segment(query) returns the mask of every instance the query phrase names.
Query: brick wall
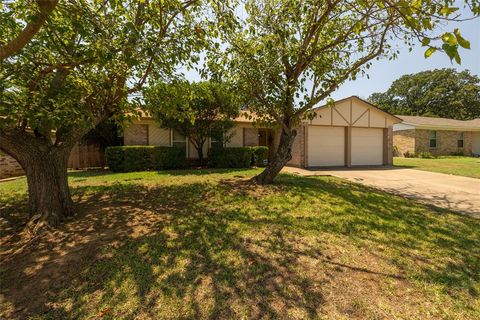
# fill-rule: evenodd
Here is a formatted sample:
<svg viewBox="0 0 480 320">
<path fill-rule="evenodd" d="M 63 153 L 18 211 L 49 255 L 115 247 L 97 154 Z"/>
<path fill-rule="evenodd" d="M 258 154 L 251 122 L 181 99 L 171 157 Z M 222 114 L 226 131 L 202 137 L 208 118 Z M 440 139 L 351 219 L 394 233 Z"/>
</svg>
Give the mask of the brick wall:
<svg viewBox="0 0 480 320">
<path fill-rule="evenodd" d="M 472 132 L 464 132 L 464 148 L 457 148 L 457 140 L 461 131 L 457 131 L 437 130 L 437 148 L 430 148 L 429 140 L 430 138 L 430 130 L 423 130 L 417 129 L 415 133 L 416 142 L 415 151 L 416 153 L 425 152 L 429 152 L 435 155 L 450 155 L 453 153 L 462 152 L 466 155 L 472 155 L 472 141 L 473 139 Z"/>
<path fill-rule="evenodd" d="M 409 130 L 393 131 L 393 149 L 396 150 L 394 156 L 403 156 L 406 152 L 415 153 L 415 129 Z"/>
<path fill-rule="evenodd" d="M 0 179 L 8 178 L 18 176 L 24 175 L 24 172 L 20 165 L 14 158 L 10 156 L 0 152 Z"/>
<path fill-rule="evenodd" d="M 304 125 L 300 125 L 296 130 L 297 130 L 297 135 L 294 141 L 292 148 L 292 158 L 287 164 L 287 165 L 299 167 L 305 167 L 305 134 L 306 134 Z"/>
<path fill-rule="evenodd" d="M 393 127 L 391 126 L 387 129 L 387 139 L 386 150 L 387 154 L 386 157 L 387 157 L 386 161 L 386 165 L 393 165 Z"/>
</svg>

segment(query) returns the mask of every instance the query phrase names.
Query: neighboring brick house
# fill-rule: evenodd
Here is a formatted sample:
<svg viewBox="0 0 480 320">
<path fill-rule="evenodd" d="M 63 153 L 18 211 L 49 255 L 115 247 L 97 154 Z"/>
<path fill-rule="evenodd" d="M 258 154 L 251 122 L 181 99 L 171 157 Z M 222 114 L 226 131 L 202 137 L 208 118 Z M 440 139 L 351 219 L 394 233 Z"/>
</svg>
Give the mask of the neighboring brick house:
<svg viewBox="0 0 480 320">
<path fill-rule="evenodd" d="M 434 155 L 454 155 L 463 154 L 468 156 L 480 154 L 480 119 L 464 121 L 451 119 L 415 116 L 399 116 L 404 122 L 393 125 L 393 143 L 396 156 L 405 156 L 406 153 L 417 154 L 423 152 L 429 152 Z"/>
<path fill-rule="evenodd" d="M 326 105 L 312 110 L 318 115 L 312 121 L 303 121 L 297 129 L 297 134 L 292 149 L 292 158 L 288 165 L 300 167 L 316 167 L 380 165 L 392 165 L 392 126 L 402 120 L 355 96 L 336 101 L 334 105 Z M 197 152 L 191 143 L 183 136 L 174 130 L 160 128 L 153 118 L 146 113 L 141 112 L 141 116 L 124 130 L 124 145 L 142 145 L 175 146 L 185 148 L 187 157 L 192 160 L 198 158 Z M 279 134 L 268 128 L 256 127 L 254 115 L 242 116 L 235 119 L 236 124 L 226 147 L 259 146 L 268 146 L 272 151 L 278 142 Z M 207 155 L 207 151 L 214 142 L 209 140 L 205 145 L 204 155 Z"/>
</svg>

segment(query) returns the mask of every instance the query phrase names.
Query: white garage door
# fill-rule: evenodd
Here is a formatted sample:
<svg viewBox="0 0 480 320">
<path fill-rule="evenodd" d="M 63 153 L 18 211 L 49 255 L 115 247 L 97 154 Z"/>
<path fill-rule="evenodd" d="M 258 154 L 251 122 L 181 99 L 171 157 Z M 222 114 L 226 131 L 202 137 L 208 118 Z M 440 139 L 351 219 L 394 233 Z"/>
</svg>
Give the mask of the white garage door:
<svg viewBox="0 0 480 320">
<path fill-rule="evenodd" d="M 308 166 L 312 167 L 319 166 L 345 166 L 345 127 L 315 126 L 308 126 Z"/>
<path fill-rule="evenodd" d="M 351 165 L 383 165 L 383 129 L 373 128 L 352 128 L 351 155 Z"/>
</svg>

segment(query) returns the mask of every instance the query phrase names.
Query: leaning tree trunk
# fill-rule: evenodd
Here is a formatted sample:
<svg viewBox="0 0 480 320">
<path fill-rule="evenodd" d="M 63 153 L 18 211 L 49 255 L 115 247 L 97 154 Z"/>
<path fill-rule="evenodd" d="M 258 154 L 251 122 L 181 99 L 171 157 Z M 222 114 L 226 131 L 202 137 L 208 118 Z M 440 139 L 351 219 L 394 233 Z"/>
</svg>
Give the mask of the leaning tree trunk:
<svg viewBox="0 0 480 320">
<path fill-rule="evenodd" d="M 281 132 L 278 146 L 274 155 L 273 155 L 264 171 L 258 175 L 254 177 L 254 181 L 260 184 L 268 184 L 272 183 L 274 179 L 280 172 L 287 162 L 291 160 L 292 158 L 291 152 L 293 143 L 297 133 L 295 129 L 287 129 L 283 128 Z"/>
<path fill-rule="evenodd" d="M 46 225 L 55 227 L 67 217 L 73 214 L 71 197 L 68 184 L 67 169 L 67 165 L 70 152 L 70 148 L 52 150 L 50 148 L 43 152 L 36 150 L 27 157 L 20 160 L 22 166 L 26 173 L 28 186 L 30 223 L 36 228 Z"/>
</svg>

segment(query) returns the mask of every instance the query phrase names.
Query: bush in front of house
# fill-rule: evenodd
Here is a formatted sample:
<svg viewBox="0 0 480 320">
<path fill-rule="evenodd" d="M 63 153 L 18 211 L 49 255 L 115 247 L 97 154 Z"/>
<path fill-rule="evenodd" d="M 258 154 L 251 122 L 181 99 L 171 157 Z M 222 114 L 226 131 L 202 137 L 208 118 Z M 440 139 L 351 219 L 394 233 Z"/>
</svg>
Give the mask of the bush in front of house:
<svg viewBox="0 0 480 320">
<path fill-rule="evenodd" d="M 182 168 L 186 166 L 186 154 L 185 149 L 174 147 L 155 147 L 152 151 L 152 167 L 157 170 L 168 169 Z"/>
<path fill-rule="evenodd" d="M 417 154 L 417 157 L 419 158 L 432 159 L 436 157 L 430 152 L 421 152 Z"/>
<path fill-rule="evenodd" d="M 452 151 L 450 155 L 453 156 L 465 156 L 465 152 L 461 150 L 453 152 Z"/>
<path fill-rule="evenodd" d="M 393 156 L 397 157 L 400 156 L 401 156 L 401 154 L 398 148 L 398 146 L 394 145 L 392 150 L 393 154 Z"/>
<path fill-rule="evenodd" d="M 413 152 L 407 151 L 403 154 L 405 158 L 415 158 L 416 156 L 417 155 Z"/>
<path fill-rule="evenodd" d="M 268 147 L 264 146 L 256 146 L 252 147 L 249 147 L 253 150 L 251 165 L 260 166 L 266 166 L 269 156 L 269 151 Z"/>
<path fill-rule="evenodd" d="M 142 171 L 154 169 L 166 169 L 179 168 L 185 166 L 185 151 L 181 149 L 173 147 L 145 146 L 115 146 L 113 147 L 107 147 L 105 151 L 106 165 L 114 172 L 123 172 Z"/>
<path fill-rule="evenodd" d="M 404 157 L 407 158 L 419 158 L 430 159 L 437 158 L 430 152 L 423 152 L 415 153 L 408 151 L 404 153 Z"/>
<path fill-rule="evenodd" d="M 249 147 L 225 147 L 223 148 L 213 148 L 209 150 L 208 155 L 209 163 L 211 167 L 218 168 L 246 168 L 250 167 L 252 159 L 253 153 L 253 149 Z"/>
</svg>

